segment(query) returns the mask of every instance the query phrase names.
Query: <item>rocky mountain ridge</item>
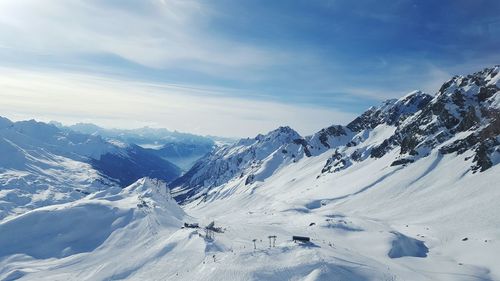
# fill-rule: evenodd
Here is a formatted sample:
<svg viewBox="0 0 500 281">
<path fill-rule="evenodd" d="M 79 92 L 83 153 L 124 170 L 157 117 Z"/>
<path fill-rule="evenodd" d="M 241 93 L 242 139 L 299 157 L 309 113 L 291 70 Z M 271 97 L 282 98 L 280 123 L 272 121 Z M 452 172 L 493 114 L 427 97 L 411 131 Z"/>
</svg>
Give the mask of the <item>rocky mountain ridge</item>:
<svg viewBox="0 0 500 281">
<path fill-rule="evenodd" d="M 471 161 L 471 172 L 481 172 L 500 162 L 500 65 L 465 76 L 456 76 L 445 83 L 434 96 L 416 90 L 401 98 L 384 101 L 381 105 L 370 108 L 345 126 L 335 125 L 323 129 L 311 136 L 303 137 L 289 127 L 281 127 L 264 135 L 259 135 L 253 139 L 244 139 L 233 145 L 220 148 L 198 162 L 184 175 L 172 183 L 178 200 L 183 201 L 203 197 L 211 190 L 231 182 L 239 182 L 249 185 L 257 181 L 263 181 L 281 168 L 304 158 L 315 157 L 331 153 L 322 170 L 318 172 L 318 177 L 347 169 L 356 163 L 370 159 L 375 160 L 384 157 L 392 157 L 391 166 L 409 165 L 436 150 L 442 155 L 451 154 L 462 155 L 465 161 Z"/>
</svg>

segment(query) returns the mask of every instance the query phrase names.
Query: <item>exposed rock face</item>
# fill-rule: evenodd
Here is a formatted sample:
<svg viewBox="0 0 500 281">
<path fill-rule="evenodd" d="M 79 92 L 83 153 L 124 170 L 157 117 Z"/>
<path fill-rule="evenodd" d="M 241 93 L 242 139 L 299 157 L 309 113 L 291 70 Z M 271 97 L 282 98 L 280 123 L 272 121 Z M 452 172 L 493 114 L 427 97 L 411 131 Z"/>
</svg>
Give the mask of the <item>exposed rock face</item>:
<svg viewBox="0 0 500 281">
<path fill-rule="evenodd" d="M 500 130 L 499 121 L 500 116 L 499 103 L 500 96 L 499 67 L 497 66 L 466 76 L 456 76 L 444 84 L 430 103 L 396 130 L 396 134 L 391 140 L 391 145 L 400 145 L 402 154 L 425 156 L 426 152 L 444 143 L 439 151 L 444 154 L 457 152 L 462 153 L 468 150 L 474 150 L 476 154 L 474 160 L 476 169 L 484 170 L 491 166 L 489 159 L 498 147 Z M 466 137 L 460 138 L 448 143 L 460 133 L 467 133 Z"/>
<path fill-rule="evenodd" d="M 328 150 L 336 147 L 345 145 L 352 140 L 353 134 L 351 130 L 344 126 L 336 125 L 331 126 L 323 129 L 311 136 L 305 138 L 307 141 L 307 145 L 312 155 L 318 155 Z"/>
<path fill-rule="evenodd" d="M 326 148 L 331 148 L 328 142 L 328 138 L 331 136 L 338 137 L 347 135 L 345 129 L 341 126 L 337 125 L 333 125 L 333 126 L 323 129 L 319 132 L 319 139 L 322 145 L 323 144 Z"/>
<path fill-rule="evenodd" d="M 327 160 L 327 162 L 321 172 L 322 173 L 331 172 L 337 172 L 345 169 L 352 165 L 351 158 L 339 153 L 337 149 L 332 156 Z"/>
</svg>

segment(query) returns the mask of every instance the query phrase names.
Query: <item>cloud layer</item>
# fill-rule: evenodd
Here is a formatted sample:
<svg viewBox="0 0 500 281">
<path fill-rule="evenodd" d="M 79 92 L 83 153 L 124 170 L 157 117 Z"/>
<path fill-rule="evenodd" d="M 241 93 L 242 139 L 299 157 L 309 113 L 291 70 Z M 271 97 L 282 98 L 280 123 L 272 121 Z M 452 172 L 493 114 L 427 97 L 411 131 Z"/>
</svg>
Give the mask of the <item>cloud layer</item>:
<svg viewBox="0 0 500 281">
<path fill-rule="evenodd" d="M 86 75 L 68 74 L 57 72 L 34 72 L 0 69 L 0 100 L 0 113 L 15 120 L 26 119 L 34 116 L 43 121 L 57 120 L 69 124 L 79 122 L 90 122 L 107 127 L 134 128 L 144 126 L 162 127 L 205 135 L 207 134 L 234 137 L 249 137 L 275 128 L 281 125 L 290 125 L 303 134 L 310 134 L 333 123 L 344 123 L 352 120 L 354 114 L 308 105 L 297 106 L 267 101 L 249 100 L 222 95 L 218 90 L 202 89 L 165 84 L 154 84 L 126 81 Z"/>
</svg>

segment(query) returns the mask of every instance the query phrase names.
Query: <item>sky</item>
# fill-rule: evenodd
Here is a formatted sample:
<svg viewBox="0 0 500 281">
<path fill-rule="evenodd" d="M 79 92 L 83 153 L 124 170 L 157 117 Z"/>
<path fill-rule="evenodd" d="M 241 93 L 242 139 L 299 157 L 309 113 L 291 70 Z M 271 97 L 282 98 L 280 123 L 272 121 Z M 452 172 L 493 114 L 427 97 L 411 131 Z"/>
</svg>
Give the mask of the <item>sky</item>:
<svg viewBox="0 0 500 281">
<path fill-rule="evenodd" d="M 105 127 L 132 128 L 144 126 L 159 127 L 198 134 L 234 137 L 250 137 L 286 124 L 305 136 L 331 124 L 346 124 L 369 107 L 389 98 L 398 98 L 416 89 L 434 94 L 441 84 L 454 75 L 471 73 L 500 63 L 500 1 L 496 0 L 377 0 L 342 1 L 337 0 L 114 0 L 0 0 L 0 115 L 14 120 L 33 119 L 45 121 L 56 120 L 64 123 L 91 122 Z"/>
</svg>

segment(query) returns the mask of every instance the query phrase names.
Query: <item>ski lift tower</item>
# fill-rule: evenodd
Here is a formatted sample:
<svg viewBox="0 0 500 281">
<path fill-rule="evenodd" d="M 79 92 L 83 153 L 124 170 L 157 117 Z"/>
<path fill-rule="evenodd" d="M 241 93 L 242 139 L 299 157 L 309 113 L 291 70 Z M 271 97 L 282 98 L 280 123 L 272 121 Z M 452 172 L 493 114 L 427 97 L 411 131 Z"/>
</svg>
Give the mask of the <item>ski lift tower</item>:
<svg viewBox="0 0 500 281">
<path fill-rule="evenodd" d="M 206 237 L 208 239 L 213 240 L 214 238 L 214 231 L 215 223 L 213 220 L 210 224 L 205 227 Z"/>
<path fill-rule="evenodd" d="M 270 235 L 272 236 L 268 236 L 269 240 L 269 248 L 274 247 L 275 247 L 275 244 L 277 236 L 275 235 Z"/>
</svg>

